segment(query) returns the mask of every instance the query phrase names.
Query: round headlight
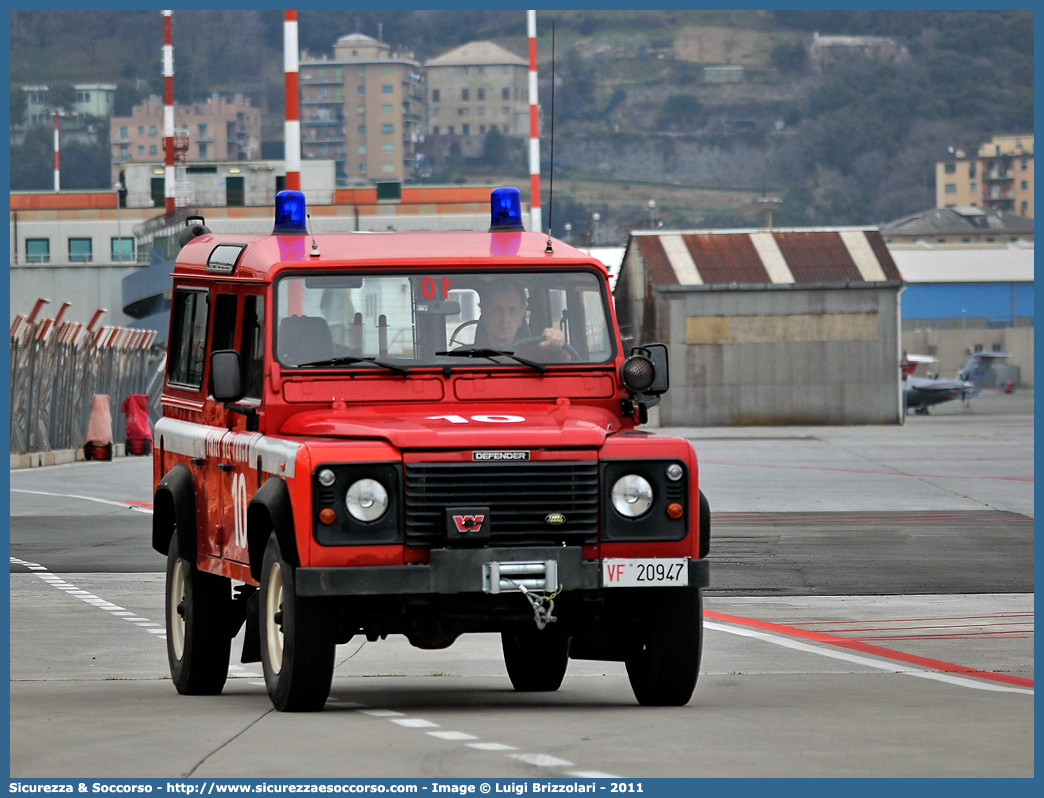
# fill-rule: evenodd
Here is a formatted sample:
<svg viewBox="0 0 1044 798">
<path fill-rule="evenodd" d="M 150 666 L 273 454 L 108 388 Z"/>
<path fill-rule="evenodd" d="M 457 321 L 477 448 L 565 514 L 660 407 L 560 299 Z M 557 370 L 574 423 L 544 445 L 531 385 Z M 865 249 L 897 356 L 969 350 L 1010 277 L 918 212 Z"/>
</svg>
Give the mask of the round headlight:
<svg viewBox="0 0 1044 798">
<path fill-rule="evenodd" d="M 644 478 L 638 475 L 630 474 L 622 477 L 616 481 L 611 490 L 611 499 L 613 506 L 621 515 L 631 518 L 637 518 L 648 512 L 653 502 L 653 490 L 651 484 Z"/>
<path fill-rule="evenodd" d="M 388 495 L 386 490 L 380 482 L 367 478 L 355 481 L 348 489 L 345 500 L 347 509 L 354 519 L 364 522 L 371 522 L 380 518 L 388 508 Z"/>
<path fill-rule="evenodd" d="M 655 377 L 655 368 L 650 358 L 640 355 L 632 355 L 625 360 L 621 368 L 621 378 L 626 388 L 633 393 L 641 393 L 651 386 Z"/>
<path fill-rule="evenodd" d="M 319 472 L 317 477 L 320 484 L 325 487 L 330 487 L 335 482 L 335 475 L 333 471 L 329 469 L 324 469 Z"/>
<path fill-rule="evenodd" d="M 666 475 L 669 480 L 673 481 L 677 481 L 681 479 L 684 472 L 682 466 L 677 463 L 671 463 L 666 470 Z"/>
</svg>

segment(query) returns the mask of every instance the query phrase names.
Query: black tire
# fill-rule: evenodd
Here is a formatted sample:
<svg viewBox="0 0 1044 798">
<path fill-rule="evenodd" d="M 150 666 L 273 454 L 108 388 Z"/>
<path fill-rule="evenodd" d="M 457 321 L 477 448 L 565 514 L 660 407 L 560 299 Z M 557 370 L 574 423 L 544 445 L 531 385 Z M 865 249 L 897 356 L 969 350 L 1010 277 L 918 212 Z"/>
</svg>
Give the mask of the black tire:
<svg viewBox="0 0 1044 798">
<path fill-rule="evenodd" d="M 643 706 L 681 706 L 687 704 L 691 698 L 697 682 L 702 651 L 703 618 L 701 593 L 699 589 L 666 588 L 645 594 L 646 603 L 641 623 L 636 631 L 639 639 L 638 646 L 625 660 L 627 673 L 636 698 Z"/>
<path fill-rule="evenodd" d="M 535 626 L 502 632 L 502 644 L 508 675 L 515 690 L 521 692 L 549 692 L 558 690 L 562 683 L 568 665 L 569 637 L 552 626 L 539 631 Z"/>
<path fill-rule="evenodd" d="M 227 678 L 230 659 L 231 637 L 228 633 L 229 626 L 228 615 L 231 608 L 231 583 L 229 579 L 200 571 L 195 565 L 179 556 L 176 533 L 170 539 L 167 559 L 165 589 L 165 613 L 167 652 L 172 679 L 179 693 L 186 695 L 220 695 Z"/>
<path fill-rule="evenodd" d="M 282 555 L 274 533 L 269 540 L 263 556 L 259 596 L 261 659 L 267 690 L 275 708 L 281 711 L 317 711 L 323 708 L 331 690 L 336 646 L 336 625 L 326 616 L 324 603 L 319 599 L 298 597 L 294 592 L 294 569 Z"/>
</svg>

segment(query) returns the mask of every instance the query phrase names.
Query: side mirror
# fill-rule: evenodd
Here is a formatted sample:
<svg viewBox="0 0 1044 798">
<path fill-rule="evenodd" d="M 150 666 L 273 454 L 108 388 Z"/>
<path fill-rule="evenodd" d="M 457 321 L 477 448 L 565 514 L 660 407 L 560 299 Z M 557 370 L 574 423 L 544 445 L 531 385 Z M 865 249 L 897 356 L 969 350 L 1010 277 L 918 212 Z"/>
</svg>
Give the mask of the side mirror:
<svg viewBox="0 0 1044 798">
<path fill-rule="evenodd" d="M 215 399 L 222 402 L 235 402 L 243 397 L 241 364 L 239 352 L 234 350 L 219 350 L 213 352 L 211 356 L 211 383 Z"/>
<path fill-rule="evenodd" d="M 652 385 L 644 392 L 649 395 L 658 396 L 667 392 L 669 388 L 669 366 L 667 345 L 660 343 L 651 343 L 643 347 L 654 365 L 655 374 Z"/>
</svg>

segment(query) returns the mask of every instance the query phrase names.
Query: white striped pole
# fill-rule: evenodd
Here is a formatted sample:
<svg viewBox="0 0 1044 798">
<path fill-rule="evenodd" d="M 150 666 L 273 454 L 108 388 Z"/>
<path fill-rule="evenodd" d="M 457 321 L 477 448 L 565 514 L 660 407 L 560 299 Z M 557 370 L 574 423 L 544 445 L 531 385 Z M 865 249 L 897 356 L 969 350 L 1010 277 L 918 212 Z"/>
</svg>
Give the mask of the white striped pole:
<svg viewBox="0 0 1044 798">
<path fill-rule="evenodd" d="M 172 10 L 162 10 L 164 30 L 164 42 L 162 51 L 164 84 L 164 151 L 165 155 L 164 186 L 165 208 L 166 213 L 174 213 L 175 207 L 174 129 L 173 66 L 172 29 Z"/>
<path fill-rule="evenodd" d="M 301 148 L 301 138 L 299 114 L 299 83 L 298 76 L 299 60 L 297 11 L 285 10 L 284 15 L 284 59 L 285 81 L 285 123 L 284 134 L 285 146 L 286 189 L 300 190 Z"/>
<path fill-rule="evenodd" d="M 54 190 L 57 194 L 60 190 L 59 147 L 59 116 L 57 112 L 54 113 Z"/>
<path fill-rule="evenodd" d="M 527 15 L 527 22 L 529 42 L 529 73 L 530 137 L 529 163 L 530 167 L 531 223 L 531 232 L 542 232 L 540 188 L 539 114 L 538 103 L 537 76 L 536 19 L 536 10 L 528 10 Z"/>
</svg>

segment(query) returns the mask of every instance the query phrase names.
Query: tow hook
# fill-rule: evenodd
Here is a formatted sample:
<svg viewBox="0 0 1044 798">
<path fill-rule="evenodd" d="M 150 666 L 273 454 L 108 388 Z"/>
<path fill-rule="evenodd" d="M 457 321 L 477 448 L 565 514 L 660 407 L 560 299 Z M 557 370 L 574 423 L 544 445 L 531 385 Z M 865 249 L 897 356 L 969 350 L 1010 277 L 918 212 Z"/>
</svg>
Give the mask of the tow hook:
<svg viewBox="0 0 1044 798">
<path fill-rule="evenodd" d="M 519 589 L 523 595 L 532 606 L 534 613 L 534 621 L 538 630 L 542 630 L 550 623 L 555 622 L 559 619 L 553 616 L 554 602 L 554 596 L 558 594 L 557 590 L 550 596 L 537 595 L 529 590 L 523 585 L 518 585 Z"/>
</svg>

